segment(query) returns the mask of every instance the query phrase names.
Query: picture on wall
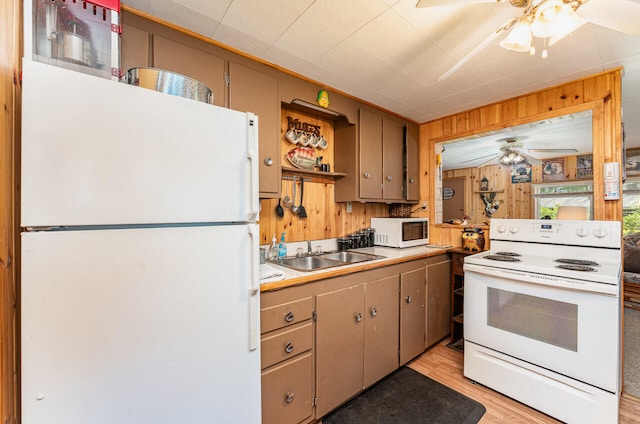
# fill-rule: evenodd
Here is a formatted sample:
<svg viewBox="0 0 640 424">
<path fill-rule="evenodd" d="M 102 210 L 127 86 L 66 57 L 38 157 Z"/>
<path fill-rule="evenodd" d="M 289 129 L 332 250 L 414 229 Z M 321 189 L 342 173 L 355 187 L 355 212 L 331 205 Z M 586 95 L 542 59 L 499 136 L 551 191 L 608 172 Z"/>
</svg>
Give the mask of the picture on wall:
<svg viewBox="0 0 640 424">
<path fill-rule="evenodd" d="M 564 180 L 565 177 L 564 172 L 564 166 L 565 162 L 564 158 L 559 158 L 553 159 L 544 160 L 542 164 L 542 181 L 557 181 Z"/>
<path fill-rule="evenodd" d="M 576 179 L 593 179 L 593 158 L 591 154 L 586 155 L 578 155 L 576 159 L 577 159 L 576 168 Z"/>
<path fill-rule="evenodd" d="M 532 165 L 526 162 L 522 162 L 517 164 L 512 165 L 511 174 L 511 182 L 515 184 L 520 183 L 527 183 L 532 181 Z"/>
<path fill-rule="evenodd" d="M 632 175 L 640 175 L 640 149 L 626 149 L 625 171 L 627 176 Z"/>
</svg>

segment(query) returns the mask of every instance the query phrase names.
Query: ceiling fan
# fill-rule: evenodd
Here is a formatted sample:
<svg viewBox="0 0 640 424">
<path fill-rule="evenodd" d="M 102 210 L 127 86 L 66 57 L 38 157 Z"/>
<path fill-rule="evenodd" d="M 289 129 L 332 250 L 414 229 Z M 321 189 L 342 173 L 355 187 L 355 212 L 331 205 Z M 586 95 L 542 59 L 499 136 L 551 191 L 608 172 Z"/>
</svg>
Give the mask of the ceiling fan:
<svg viewBox="0 0 640 424">
<path fill-rule="evenodd" d="M 545 153 L 566 154 L 577 153 L 578 149 L 525 149 L 522 141 L 527 137 L 506 137 L 495 141 L 502 143 L 498 152 L 460 162 L 461 163 L 473 162 L 488 157 L 492 158 L 476 166 L 479 167 L 495 164 L 501 164 L 508 165 L 526 162 L 536 166 L 542 162 L 530 153 Z"/>
<path fill-rule="evenodd" d="M 521 12 L 500 26 L 437 80 L 444 80 L 463 66 L 483 49 L 493 42 L 496 37 L 505 31 L 510 33 L 500 42 L 500 46 L 506 49 L 521 52 L 528 52 L 533 55 L 536 49 L 531 45 L 532 37 L 544 38 L 550 46 L 559 41 L 588 22 L 630 35 L 640 35 L 640 25 L 636 25 L 640 17 L 640 3 L 633 0 L 418 0 L 416 7 L 421 8 L 441 6 L 451 6 L 481 3 L 503 3 L 522 10 Z M 542 59 L 547 56 L 546 47 L 541 53 Z"/>
</svg>

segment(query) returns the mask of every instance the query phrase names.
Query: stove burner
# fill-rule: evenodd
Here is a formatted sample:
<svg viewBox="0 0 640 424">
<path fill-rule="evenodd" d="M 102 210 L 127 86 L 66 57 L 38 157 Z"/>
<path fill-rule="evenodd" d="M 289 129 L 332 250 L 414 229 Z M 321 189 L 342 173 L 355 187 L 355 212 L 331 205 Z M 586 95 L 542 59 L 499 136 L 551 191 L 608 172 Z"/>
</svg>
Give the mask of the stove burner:
<svg viewBox="0 0 640 424">
<path fill-rule="evenodd" d="M 508 255 L 496 254 L 491 254 L 484 256 L 485 259 L 509 262 L 520 262 L 521 260 L 516 257 Z"/>
<path fill-rule="evenodd" d="M 521 254 L 513 252 L 496 252 L 497 255 L 509 256 L 514 257 L 520 257 L 521 255 Z"/>
<path fill-rule="evenodd" d="M 596 269 L 592 267 L 583 265 L 568 264 L 565 264 L 561 265 L 557 265 L 556 267 L 558 268 L 576 271 L 588 271 L 586 272 L 596 271 Z"/>
<path fill-rule="evenodd" d="M 596 266 L 600 265 L 596 262 L 587 260 L 573 259 L 556 259 L 555 262 L 557 262 L 565 264 L 576 265 L 592 266 Z"/>
</svg>

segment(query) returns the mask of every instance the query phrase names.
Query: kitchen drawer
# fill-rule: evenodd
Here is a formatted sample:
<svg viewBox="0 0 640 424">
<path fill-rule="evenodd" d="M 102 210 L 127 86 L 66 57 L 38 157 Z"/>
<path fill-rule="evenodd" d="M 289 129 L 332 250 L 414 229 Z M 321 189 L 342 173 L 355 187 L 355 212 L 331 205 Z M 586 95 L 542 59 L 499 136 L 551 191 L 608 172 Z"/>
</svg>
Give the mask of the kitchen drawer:
<svg viewBox="0 0 640 424">
<path fill-rule="evenodd" d="M 311 416 L 312 408 L 313 363 L 311 352 L 309 352 L 268 370 L 262 373 L 262 424 L 296 424 Z"/>
<path fill-rule="evenodd" d="M 312 322 L 309 321 L 298 326 L 290 327 L 263 337 L 261 341 L 261 366 L 263 369 L 282 361 L 291 358 L 312 348 Z"/>
<path fill-rule="evenodd" d="M 463 274 L 463 272 L 464 258 L 469 255 L 464 254 L 456 253 L 452 253 L 452 273 L 455 274 Z"/>
<path fill-rule="evenodd" d="M 311 296 L 299 300 L 262 309 L 261 312 L 261 333 L 265 333 L 301 322 L 311 318 L 312 314 L 313 305 Z"/>
</svg>

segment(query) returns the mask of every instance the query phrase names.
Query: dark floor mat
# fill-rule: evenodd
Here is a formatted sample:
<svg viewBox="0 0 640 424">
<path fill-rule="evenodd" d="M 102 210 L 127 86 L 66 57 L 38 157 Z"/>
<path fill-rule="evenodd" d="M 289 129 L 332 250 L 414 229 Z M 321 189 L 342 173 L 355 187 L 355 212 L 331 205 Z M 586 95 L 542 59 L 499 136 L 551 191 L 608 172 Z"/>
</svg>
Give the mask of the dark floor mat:
<svg viewBox="0 0 640 424">
<path fill-rule="evenodd" d="M 476 424 L 486 411 L 483 405 L 407 367 L 402 367 L 361 394 L 327 416 L 322 420 L 323 424 L 413 424 L 423 423 L 434 424 Z"/>
</svg>

